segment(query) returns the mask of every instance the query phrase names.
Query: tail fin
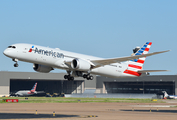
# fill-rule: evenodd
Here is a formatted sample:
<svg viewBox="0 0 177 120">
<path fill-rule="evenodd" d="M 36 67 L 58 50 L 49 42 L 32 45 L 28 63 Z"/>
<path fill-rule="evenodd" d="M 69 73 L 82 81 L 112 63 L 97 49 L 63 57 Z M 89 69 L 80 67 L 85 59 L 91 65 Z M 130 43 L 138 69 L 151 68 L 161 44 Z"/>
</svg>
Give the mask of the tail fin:
<svg viewBox="0 0 177 120">
<path fill-rule="evenodd" d="M 37 84 L 36 82 L 31 90 L 31 92 L 35 92 L 36 90 Z"/>
<path fill-rule="evenodd" d="M 143 69 L 143 65 L 145 61 L 146 57 L 143 57 L 141 58 L 128 61 L 128 68 L 123 72 L 131 75 L 139 76 L 142 74 L 140 73 L 136 72 Z M 147 54 L 148 53 L 150 48 L 152 44 L 152 42 L 146 42 L 134 55 L 134 56 L 138 55 Z"/>
<path fill-rule="evenodd" d="M 167 92 L 166 91 L 162 91 L 164 94 L 164 98 L 167 98 L 168 96 Z"/>
</svg>

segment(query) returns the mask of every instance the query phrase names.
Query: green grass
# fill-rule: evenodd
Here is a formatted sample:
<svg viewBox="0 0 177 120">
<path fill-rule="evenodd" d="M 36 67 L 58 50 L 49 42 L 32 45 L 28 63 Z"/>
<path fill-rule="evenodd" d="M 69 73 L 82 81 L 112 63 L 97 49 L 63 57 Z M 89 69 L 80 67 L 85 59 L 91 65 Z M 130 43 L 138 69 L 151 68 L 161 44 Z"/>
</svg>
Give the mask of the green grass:
<svg viewBox="0 0 177 120">
<path fill-rule="evenodd" d="M 1 101 L 4 99 L 19 99 L 19 103 L 162 103 L 164 102 L 160 100 L 156 101 L 151 101 L 151 99 L 134 99 L 130 98 L 132 99 L 116 98 L 72 98 L 56 97 L 26 97 L 29 99 L 25 99 L 25 97 L 1 97 L 0 99 L 0 103 L 6 103 Z"/>
</svg>

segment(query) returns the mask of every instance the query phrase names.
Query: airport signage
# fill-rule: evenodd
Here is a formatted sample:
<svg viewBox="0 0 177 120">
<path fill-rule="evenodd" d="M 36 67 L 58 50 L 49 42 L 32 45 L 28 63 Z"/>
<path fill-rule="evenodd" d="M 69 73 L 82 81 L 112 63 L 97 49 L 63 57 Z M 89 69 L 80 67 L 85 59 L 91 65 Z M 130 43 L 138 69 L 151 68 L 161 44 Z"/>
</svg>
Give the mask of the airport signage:
<svg viewBox="0 0 177 120">
<path fill-rule="evenodd" d="M 9 102 L 18 102 L 20 100 L 16 99 L 7 99 L 4 101 Z"/>
</svg>

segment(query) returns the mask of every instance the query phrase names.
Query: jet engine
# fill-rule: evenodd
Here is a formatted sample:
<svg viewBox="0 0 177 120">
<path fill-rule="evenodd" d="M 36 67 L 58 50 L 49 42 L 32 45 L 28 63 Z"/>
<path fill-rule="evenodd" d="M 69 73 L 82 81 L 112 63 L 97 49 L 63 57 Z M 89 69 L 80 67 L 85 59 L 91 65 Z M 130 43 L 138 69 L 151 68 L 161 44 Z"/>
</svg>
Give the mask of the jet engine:
<svg viewBox="0 0 177 120">
<path fill-rule="evenodd" d="M 48 73 L 49 72 L 54 69 L 51 67 L 39 64 L 34 64 L 33 67 L 34 70 L 38 72 Z"/>
<path fill-rule="evenodd" d="M 79 71 L 89 71 L 91 67 L 90 63 L 84 60 L 75 58 L 75 59 L 72 60 L 71 65 L 72 68 Z"/>
</svg>

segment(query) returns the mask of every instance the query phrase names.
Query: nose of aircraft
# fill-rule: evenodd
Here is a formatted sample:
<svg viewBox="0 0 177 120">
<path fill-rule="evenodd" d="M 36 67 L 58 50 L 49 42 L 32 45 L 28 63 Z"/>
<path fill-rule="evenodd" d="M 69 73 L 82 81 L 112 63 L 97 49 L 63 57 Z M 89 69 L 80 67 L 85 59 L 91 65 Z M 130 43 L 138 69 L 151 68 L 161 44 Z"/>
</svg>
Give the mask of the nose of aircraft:
<svg viewBox="0 0 177 120">
<path fill-rule="evenodd" d="M 9 52 L 6 48 L 3 53 L 4 55 L 8 56 Z"/>
<path fill-rule="evenodd" d="M 15 51 L 11 50 L 7 48 L 7 49 L 4 50 L 3 54 L 8 57 L 13 58 L 16 56 Z"/>
</svg>

